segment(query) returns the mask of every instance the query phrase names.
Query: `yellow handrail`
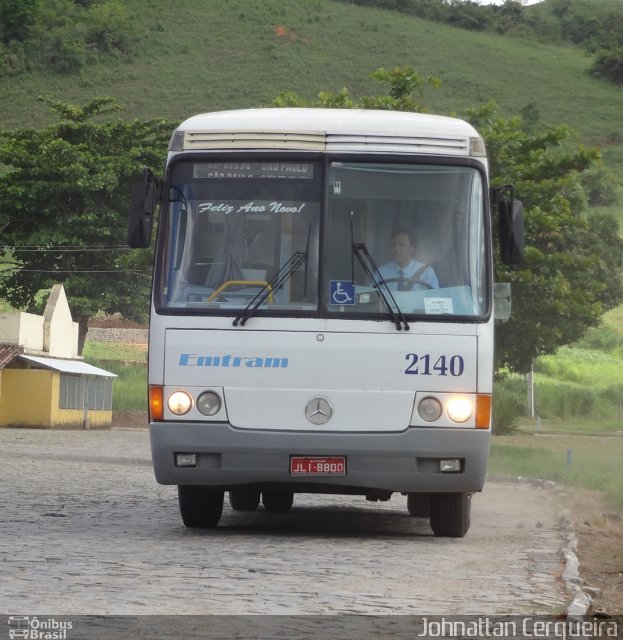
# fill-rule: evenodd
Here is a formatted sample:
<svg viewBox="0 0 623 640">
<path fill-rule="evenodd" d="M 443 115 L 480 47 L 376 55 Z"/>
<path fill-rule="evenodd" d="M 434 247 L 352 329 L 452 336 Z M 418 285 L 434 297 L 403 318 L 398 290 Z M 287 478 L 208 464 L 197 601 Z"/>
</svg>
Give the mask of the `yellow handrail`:
<svg viewBox="0 0 623 640">
<path fill-rule="evenodd" d="M 263 287 L 268 286 L 269 292 L 268 300 L 272 303 L 273 301 L 273 297 L 272 286 L 265 281 L 253 280 L 231 280 L 225 282 L 209 296 L 207 301 L 210 302 L 226 289 L 232 286 L 240 286 L 242 285 Z"/>
</svg>

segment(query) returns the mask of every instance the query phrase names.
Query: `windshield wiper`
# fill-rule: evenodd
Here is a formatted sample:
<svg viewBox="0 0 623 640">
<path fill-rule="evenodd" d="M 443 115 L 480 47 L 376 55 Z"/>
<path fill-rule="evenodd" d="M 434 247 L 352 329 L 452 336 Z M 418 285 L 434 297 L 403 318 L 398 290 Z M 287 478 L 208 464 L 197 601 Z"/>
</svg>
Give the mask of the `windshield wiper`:
<svg viewBox="0 0 623 640">
<path fill-rule="evenodd" d="M 244 326 L 248 319 L 252 317 L 260 306 L 264 303 L 271 293 L 279 289 L 290 276 L 303 264 L 307 263 L 307 252 L 300 251 L 296 251 L 290 257 L 279 269 L 270 281 L 266 282 L 251 301 L 247 305 L 239 315 L 233 320 L 233 326 Z"/>
<path fill-rule="evenodd" d="M 369 279 L 377 290 L 388 312 L 391 321 L 395 323 L 397 330 L 402 330 L 404 323 L 404 330 L 409 332 L 410 328 L 406 319 L 387 284 L 383 278 L 377 266 L 364 243 L 356 243 L 352 242 L 352 249 L 353 255 L 357 258 Z"/>
</svg>

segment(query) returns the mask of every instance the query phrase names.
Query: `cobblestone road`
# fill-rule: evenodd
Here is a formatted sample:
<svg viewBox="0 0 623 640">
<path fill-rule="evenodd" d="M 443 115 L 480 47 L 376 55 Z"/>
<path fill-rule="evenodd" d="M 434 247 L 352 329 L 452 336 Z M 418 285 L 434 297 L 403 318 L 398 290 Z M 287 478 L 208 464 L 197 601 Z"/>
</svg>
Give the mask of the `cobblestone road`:
<svg viewBox="0 0 623 640">
<path fill-rule="evenodd" d="M 293 511 L 286 515 L 232 512 L 227 502 L 219 529 L 208 531 L 185 530 L 178 514 L 176 488 L 156 485 L 150 465 L 148 434 L 145 430 L 114 430 L 110 432 L 61 432 L 1 429 L 0 497 L 3 507 L 0 529 L 0 611 L 12 613 L 58 615 L 103 614 L 428 614 L 549 613 L 563 611 L 568 599 L 561 582 L 563 537 L 559 530 L 555 492 L 521 485 L 492 483 L 472 501 L 472 527 L 464 539 L 434 539 L 426 521 L 408 517 L 405 497 L 395 495 L 389 503 L 368 503 L 362 497 L 296 495 Z"/>
</svg>

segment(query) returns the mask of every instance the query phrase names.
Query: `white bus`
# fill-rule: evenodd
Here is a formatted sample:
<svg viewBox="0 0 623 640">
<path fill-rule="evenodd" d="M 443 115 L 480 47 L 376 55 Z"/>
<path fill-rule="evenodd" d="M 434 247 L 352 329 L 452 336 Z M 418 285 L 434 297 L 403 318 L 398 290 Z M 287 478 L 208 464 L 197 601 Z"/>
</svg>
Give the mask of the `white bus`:
<svg viewBox="0 0 623 640">
<path fill-rule="evenodd" d="M 149 336 L 149 389 L 150 437 L 156 481 L 178 486 L 180 515 L 187 527 L 215 527 L 221 516 L 226 491 L 233 510 L 254 511 L 261 501 L 269 512 L 288 512 L 296 493 L 349 494 L 387 501 L 394 492 L 405 494 L 410 515 L 429 518 L 434 535 L 462 537 L 469 527 L 471 494 L 483 488 L 490 441 L 494 319 L 493 298 L 492 215 L 484 143 L 475 130 L 464 121 L 444 117 L 392 111 L 266 108 L 202 114 L 184 121 L 172 135 L 163 182 L 146 170 L 133 191 L 129 233 L 130 247 L 148 246 L 155 205 L 160 204 Z M 498 234 L 505 261 L 519 260 L 523 249 L 521 208 L 509 188 L 493 198 L 501 221 Z"/>
</svg>

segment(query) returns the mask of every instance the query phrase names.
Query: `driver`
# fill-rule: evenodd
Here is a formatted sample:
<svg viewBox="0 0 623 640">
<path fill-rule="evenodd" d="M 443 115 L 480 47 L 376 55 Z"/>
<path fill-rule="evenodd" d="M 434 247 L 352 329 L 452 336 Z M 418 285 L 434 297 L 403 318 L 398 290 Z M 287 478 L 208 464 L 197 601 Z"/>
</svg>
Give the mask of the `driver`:
<svg viewBox="0 0 623 640">
<path fill-rule="evenodd" d="M 390 290 L 401 291 L 411 291 L 439 287 L 437 276 L 431 267 L 419 262 L 413 258 L 414 244 L 411 232 L 407 227 L 400 227 L 392 233 L 391 240 L 393 260 L 379 267 L 379 272 L 387 284 Z"/>
</svg>

